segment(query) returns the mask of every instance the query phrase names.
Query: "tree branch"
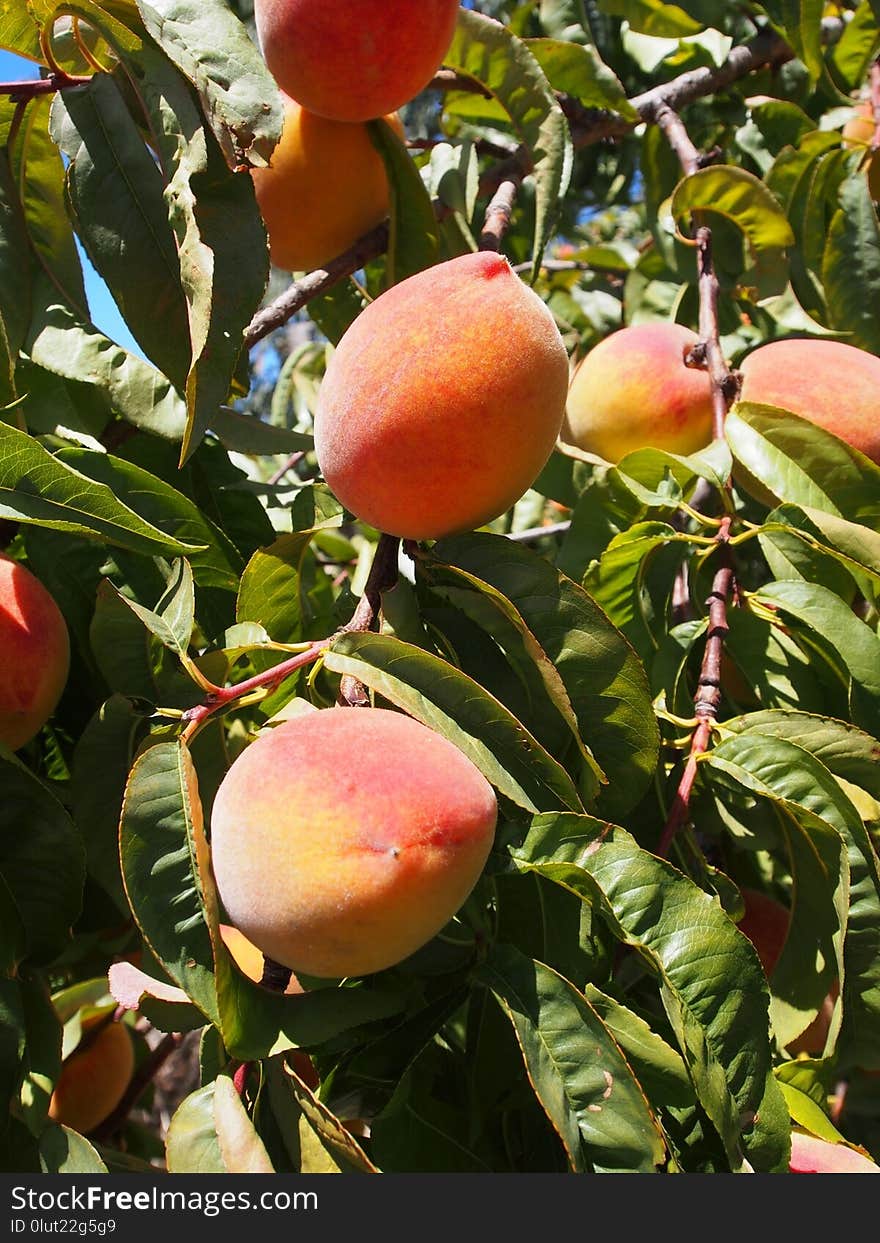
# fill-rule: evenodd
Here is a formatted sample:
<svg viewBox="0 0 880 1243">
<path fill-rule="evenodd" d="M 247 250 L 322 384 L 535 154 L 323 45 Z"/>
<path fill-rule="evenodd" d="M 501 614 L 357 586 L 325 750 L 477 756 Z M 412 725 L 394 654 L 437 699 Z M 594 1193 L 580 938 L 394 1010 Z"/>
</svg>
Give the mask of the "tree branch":
<svg viewBox="0 0 880 1243">
<path fill-rule="evenodd" d="M 166 1035 L 144 1060 L 134 1074 L 124 1095 L 116 1109 L 89 1135 L 91 1139 L 99 1142 L 109 1139 L 124 1125 L 132 1109 L 163 1065 L 180 1046 L 184 1038 L 182 1034 L 171 1033 Z"/>
<path fill-rule="evenodd" d="M 517 194 L 522 182 L 522 176 L 512 176 L 501 183 L 488 206 L 482 231 L 479 242 L 479 250 L 500 252 L 502 242 L 511 224 Z"/>
<path fill-rule="evenodd" d="M 62 73 L 54 73 L 42 78 L 17 81 L 0 82 L 0 95 L 8 95 L 13 102 L 22 102 L 89 83 L 92 79 L 92 75 L 72 76 Z"/>
<path fill-rule="evenodd" d="M 663 102 L 676 110 L 697 99 L 717 92 L 760 68 L 780 65 L 793 58 L 793 52 L 781 38 L 767 26 L 749 43 L 732 49 L 727 61 L 720 67 L 696 69 L 635 97 L 631 102 L 640 116 L 638 121 L 629 121 L 608 112 L 587 109 L 569 97 L 562 97 L 561 103 L 570 122 L 574 146 L 579 149 L 605 140 L 626 136 L 641 121 L 653 123 L 657 109 Z M 248 349 L 285 323 L 312 300 L 385 252 L 388 244 L 388 225 L 382 224 L 359 240 L 352 248 L 326 265 L 295 282 L 280 298 L 257 313 L 244 334 L 244 346 Z M 517 184 L 533 171 L 530 155 L 523 146 L 514 155 L 500 162 L 481 179 L 480 195 L 492 199 L 505 182 L 516 180 Z M 476 84 L 455 74 L 458 89 L 472 89 Z M 434 84 L 451 83 L 447 70 L 442 70 Z"/>
</svg>

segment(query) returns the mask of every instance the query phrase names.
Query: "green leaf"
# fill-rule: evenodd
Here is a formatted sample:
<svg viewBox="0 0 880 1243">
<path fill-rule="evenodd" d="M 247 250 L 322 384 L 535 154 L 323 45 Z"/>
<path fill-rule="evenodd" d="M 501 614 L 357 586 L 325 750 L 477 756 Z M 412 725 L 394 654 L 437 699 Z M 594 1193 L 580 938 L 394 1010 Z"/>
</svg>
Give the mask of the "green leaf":
<svg viewBox="0 0 880 1243">
<path fill-rule="evenodd" d="M 86 477 L 118 498 L 124 498 L 144 520 L 167 534 L 168 550 L 188 554 L 197 581 L 202 585 L 235 591 L 242 568 L 242 559 L 223 531 L 207 519 L 190 499 L 155 475 L 124 459 L 84 449 L 64 449 L 55 460 L 74 469 L 80 477 Z"/>
<path fill-rule="evenodd" d="M 324 658 L 327 668 L 336 673 L 354 676 L 375 692 L 454 743 L 506 797 L 527 810 L 538 810 L 542 806 L 581 808 L 579 796 L 567 773 L 502 705 L 474 681 L 441 658 L 389 636 L 366 634 L 346 634 L 336 639 Z"/>
<path fill-rule="evenodd" d="M 127 108 L 114 77 L 98 73 L 89 84 L 56 96 L 50 129 L 58 146 L 68 159 L 66 179 L 69 201 L 80 236 L 92 262 L 109 287 L 127 325 L 145 353 L 180 391 L 184 388 L 191 361 L 186 305 L 180 282 L 180 267 L 173 233 L 169 224 L 162 175 Z"/>
<path fill-rule="evenodd" d="M 71 781 L 71 807 L 74 820 L 84 840 L 89 874 L 103 887 L 126 917 L 129 913 L 121 878 L 118 844 L 118 826 L 125 786 L 141 734 L 146 728 L 146 721 L 128 699 L 115 695 L 104 703 L 80 735 L 73 753 Z"/>
<path fill-rule="evenodd" d="M 195 597 L 192 571 L 188 562 L 183 558 L 175 560 L 170 567 L 166 591 L 153 610 L 143 607 L 120 592 L 119 597 L 157 638 L 180 658 L 187 661 L 195 623 Z"/>
<path fill-rule="evenodd" d="M 880 534 L 867 527 L 806 506 L 784 505 L 773 511 L 762 528 L 762 534 L 776 529 L 792 534 L 814 550 L 827 553 L 856 575 L 864 574 L 874 580 L 875 588 L 880 580 Z"/>
<path fill-rule="evenodd" d="M 267 1083 L 272 1108 L 294 1167 L 301 1173 L 379 1173 L 377 1168 L 354 1137 L 331 1111 L 296 1074 L 294 1068 L 279 1057 L 271 1060 L 266 1066 Z"/>
<path fill-rule="evenodd" d="M 42 61 L 39 39 L 40 25 L 28 8 L 22 5 L 20 0 L 0 0 L 0 46 L 33 61 Z"/>
<path fill-rule="evenodd" d="M 726 434 L 746 489 L 769 505 L 792 504 L 832 514 L 875 530 L 880 529 L 880 468 L 845 442 L 807 420 L 774 407 L 739 401 L 727 417 Z"/>
<path fill-rule="evenodd" d="M 50 963 L 69 943 L 72 926 L 80 914 L 85 873 L 85 856 L 82 842 L 67 812 L 41 782 L 19 763 L 0 759 L 0 786 L 4 792 L 0 804 L 0 873 L 20 915 L 25 932 L 28 958 Z"/>
<path fill-rule="evenodd" d="M 600 794 L 599 805 L 606 814 L 622 814 L 637 803 L 652 777 L 656 765 L 658 734 L 646 674 L 634 651 L 590 595 L 537 554 L 497 535 L 478 533 L 438 541 L 431 554 L 487 582 L 509 599 L 558 671 L 577 716 L 582 737 L 609 781 Z"/>
<path fill-rule="evenodd" d="M 797 57 L 807 66 L 811 82 L 815 83 L 822 75 L 824 64 L 822 49 L 822 20 L 824 9 L 823 0 L 762 0 L 762 6 L 773 24 L 791 46 Z"/>
<path fill-rule="evenodd" d="M 384 162 L 390 190 L 390 221 L 384 285 L 389 287 L 437 263 L 439 256 L 439 229 L 430 197 L 417 167 L 402 141 L 385 120 L 379 119 L 368 122 L 369 137 Z"/>
<path fill-rule="evenodd" d="M 801 745 L 801 737 L 771 741 L 769 735 L 749 732 L 723 744 L 712 753 L 712 762 L 725 763 L 730 756 L 747 757 L 741 771 L 749 773 L 753 789 L 755 780 L 834 827 L 846 846 L 850 877 L 849 908 L 844 946 L 843 1026 L 837 1042 L 838 1065 L 860 1064 L 879 1069 L 877 1025 L 880 1014 L 880 971 L 878 967 L 878 937 L 880 933 L 880 865 L 872 840 L 850 799 L 833 778 L 852 768 L 837 757 L 843 735 L 826 724 L 817 724 L 812 732 L 806 724 L 803 732 L 814 753 Z M 828 765 L 821 763 L 817 756 L 828 760 Z"/>
<path fill-rule="evenodd" d="M 728 165 L 715 165 L 697 171 L 680 181 L 672 197 L 671 210 L 676 222 L 686 226 L 688 217 L 693 211 L 704 211 L 721 215 L 730 220 L 744 233 L 753 256 L 760 257 L 763 253 L 778 251 L 794 244 L 795 239 L 790 225 L 776 198 L 757 177 L 740 167 Z"/>
<path fill-rule="evenodd" d="M 212 1023 L 219 1024 L 211 939 L 205 913 L 204 897 L 197 864 L 194 822 L 202 817 L 197 778 L 188 749 L 180 743 L 158 743 L 144 752 L 132 768 L 126 788 L 120 823 L 120 851 L 125 888 L 133 914 L 144 937 L 162 966 Z"/>
<path fill-rule="evenodd" d="M 635 32 L 661 38 L 677 38 L 697 34 L 702 30 L 702 24 L 689 15 L 685 8 L 659 0 L 598 0 L 598 9 L 607 15 L 623 18 Z"/>
<path fill-rule="evenodd" d="M 753 601 L 778 610 L 806 629 L 797 629 L 802 640 L 809 643 L 812 636 L 817 636 L 835 658 L 839 675 L 848 681 L 853 723 L 880 738 L 880 639 L 852 610 L 846 603 L 828 589 L 815 584 L 792 581 L 771 583 L 763 587 L 752 597 Z"/>
<path fill-rule="evenodd" d="M 566 814 L 537 816 L 522 847 L 513 853 L 516 866 L 536 871 L 576 893 L 600 911 L 617 939 L 637 949 L 661 980 L 661 998 L 676 1035 L 701 1104 L 719 1132 L 734 1171 L 742 1168 L 744 1146 L 748 1156 L 749 1130 L 763 1096 L 770 1067 L 768 994 L 756 953 L 715 900 L 664 861 L 641 850 L 625 830 L 587 817 Z M 714 966 L 710 976 L 705 969 L 709 958 Z"/>
<path fill-rule="evenodd" d="M 534 962 L 510 946 L 496 945 L 478 974 L 491 989 L 513 1025 L 523 1055 L 529 1079 L 563 1143 L 573 1172 L 585 1172 L 590 1166 L 599 1171 L 652 1172 L 666 1157 L 662 1134 L 643 1091 L 613 1037 L 587 999 L 572 984 L 540 962 Z"/>
<path fill-rule="evenodd" d="M 840 208 L 833 217 L 825 246 L 822 274 L 828 305 L 830 323 L 833 328 L 845 333 L 850 344 L 874 353 L 880 352 L 880 225 L 866 177 L 862 173 L 849 178 L 840 190 Z"/>
<path fill-rule="evenodd" d="M 246 28 L 223 0 L 138 0 L 138 8 L 148 31 L 171 60 L 197 89 L 206 115 L 231 169 L 245 163 L 257 166 L 266 166 L 281 135 L 282 105 L 278 89 Z"/>
<path fill-rule="evenodd" d="M 228 451 L 242 454 L 259 456 L 314 451 L 314 441 L 312 436 L 270 423 L 254 415 L 243 414 L 226 407 L 220 407 L 211 420 L 211 429 Z"/>
<path fill-rule="evenodd" d="M 570 133 L 567 121 L 539 64 L 526 45 L 498 21 L 461 8 L 452 45 L 444 57 L 444 64 L 475 80 L 488 89 L 509 115 L 519 138 L 529 151 L 534 168 L 535 188 L 535 229 L 533 251 L 533 279 L 537 279 L 543 254 L 553 232 L 560 202 L 568 187 L 573 161 Z"/>
<path fill-rule="evenodd" d="M 571 96 L 588 108 L 612 111 L 627 120 L 638 122 L 638 112 L 628 100 L 623 87 L 616 75 L 601 59 L 595 48 L 560 39 L 537 38 L 524 40 L 526 46 L 541 66 L 553 89 Z"/>
<path fill-rule="evenodd" d="M 684 1059 L 661 1037 L 655 1033 L 644 1019 L 615 999 L 602 992 L 592 984 L 587 984 L 585 992 L 586 998 L 622 1051 L 649 1099 L 662 1102 L 664 1107 L 686 1108 L 695 1105 L 696 1099 Z"/>
<path fill-rule="evenodd" d="M 854 865 L 864 867 L 856 842 L 864 848 L 865 832 L 849 801 L 827 770 L 793 743 L 752 733 L 722 743 L 710 753 L 703 770 L 703 779 L 711 784 L 719 774 L 738 783 L 741 788 L 770 802 L 776 815 L 792 876 L 792 912 L 788 935 L 772 975 L 771 1019 L 781 1047 L 789 1044 L 811 1024 L 835 979 L 842 977 L 851 867 L 849 854 Z"/>
<path fill-rule="evenodd" d="M 880 37 L 880 11 L 875 0 L 862 0 L 846 25 L 841 37 L 828 51 L 828 61 L 847 91 L 856 90 L 864 82 L 870 61 L 876 53 Z"/>
<path fill-rule="evenodd" d="M 228 1174 L 220 1148 L 214 1110 L 214 1100 L 216 1085 L 221 1081 L 220 1077 L 186 1097 L 172 1116 L 166 1137 L 166 1167 L 169 1174 Z"/>
<path fill-rule="evenodd" d="M 263 627 L 272 640 L 279 643 L 294 644 L 302 639 L 304 618 L 307 614 L 302 567 L 315 531 L 308 530 L 280 537 L 269 547 L 256 553 L 244 570 L 239 588 L 236 617 L 238 623 L 255 623 Z"/>
<path fill-rule="evenodd" d="M 107 1167 L 92 1144 L 81 1135 L 64 1125 L 50 1124 L 39 1138 L 40 1167 L 43 1174 L 64 1175 L 100 1175 L 108 1173 Z"/>
<path fill-rule="evenodd" d="M 26 230 L 17 194 L 5 154 L 0 154 L 0 406 L 9 405 L 16 397 L 15 373 L 18 356 L 26 337 L 30 314 L 30 289 L 31 269 Z"/>
</svg>

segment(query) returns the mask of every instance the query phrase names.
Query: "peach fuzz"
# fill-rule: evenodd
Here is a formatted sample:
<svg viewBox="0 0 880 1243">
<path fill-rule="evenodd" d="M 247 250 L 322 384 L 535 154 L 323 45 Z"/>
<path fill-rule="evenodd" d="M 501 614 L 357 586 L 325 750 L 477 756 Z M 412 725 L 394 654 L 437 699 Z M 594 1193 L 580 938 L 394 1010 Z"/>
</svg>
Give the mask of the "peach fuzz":
<svg viewBox="0 0 880 1243">
<path fill-rule="evenodd" d="M 792 1147 L 789 1169 L 791 1173 L 803 1174 L 822 1173 L 880 1173 L 880 1167 L 863 1154 L 841 1143 L 833 1143 L 795 1130 L 791 1135 Z"/>
<path fill-rule="evenodd" d="M 59 1079 L 50 1102 L 49 1117 L 81 1134 L 88 1134 L 101 1124 L 119 1105 L 130 1082 L 134 1069 L 134 1051 L 130 1035 L 124 1023 L 110 1022 L 90 1039 L 91 1030 L 103 1019 L 97 1016 L 83 1022 L 81 1045 L 64 1061 Z"/>
<path fill-rule="evenodd" d="M 389 210 L 389 186 L 383 160 L 373 144 L 366 125 L 338 122 L 310 113 L 293 100 L 284 97 L 284 131 L 268 168 L 251 170 L 255 193 L 268 233 L 272 264 L 287 271 L 310 270 L 321 266 L 345 250 L 385 218 Z M 384 118 L 402 139 L 404 132 L 398 116 Z"/>
<path fill-rule="evenodd" d="M 569 374 L 566 348 L 549 309 L 498 254 L 482 252 L 455 258 L 410 277 L 372 302 L 345 334 L 330 362 L 317 400 L 315 447 L 324 478 L 342 503 L 362 520 L 387 533 L 411 539 L 431 539 L 480 527 L 510 508 L 528 490 L 550 456 L 561 428 Z"/>
<path fill-rule="evenodd" d="M 0 741 L 13 750 L 21 748 L 35 736 L 54 710 L 65 686 L 69 672 L 70 652 L 67 627 L 55 601 L 38 579 L 22 565 L 0 553 L 0 651 L 2 662 L 0 681 Z"/>
<path fill-rule="evenodd" d="M 431 80 L 451 45 L 459 8 L 458 0 L 255 0 L 254 13 L 259 43 L 268 68 L 282 90 L 311 111 L 339 121 L 366 121 L 394 111 L 415 97 Z"/>
<path fill-rule="evenodd" d="M 790 411 L 832 433 L 880 465 L 880 420 L 877 416 L 880 387 L 880 358 L 846 343 L 822 339 L 797 338 L 770 342 L 747 356 L 740 367 L 743 377 L 741 400 L 769 405 Z"/>
<path fill-rule="evenodd" d="M 222 782 L 213 807 L 211 841 L 214 877 L 230 922 L 265 954 L 296 972 L 336 979 L 372 973 L 399 963 L 431 939 L 459 910 L 480 876 L 493 842 L 497 808 L 494 792 L 470 760 L 452 744 L 414 720 L 388 709 L 335 707 L 294 719 L 261 736 L 236 760 Z"/>
<path fill-rule="evenodd" d="M 614 464 L 631 451 L 649 447 L 685 455 L 705 447 L 712 440 L 713 416 L 710 380 L 705 371 L 685 366 L 685 357 L 698 342 L 698 336 L 686 327 L 668 322 L 651 322 L 618 329 L 590 350 L 575 370 L 569 393 L 563 439 L 574 446 Z"/>
</svg>

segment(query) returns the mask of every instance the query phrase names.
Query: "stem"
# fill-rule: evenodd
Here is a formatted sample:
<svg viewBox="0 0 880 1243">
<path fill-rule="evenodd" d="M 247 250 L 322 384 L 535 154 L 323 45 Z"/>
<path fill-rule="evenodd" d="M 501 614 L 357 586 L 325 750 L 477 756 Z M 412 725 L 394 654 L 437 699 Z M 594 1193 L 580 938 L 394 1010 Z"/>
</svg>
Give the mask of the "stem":
<svg viewBox="0 0 880 1243">
<path fill-rule="evenodd" d="M 292 970 L 264 955 L 264 963 L 262 976 L 260 982 L 261 986 L 279 994 L 283 994 L 289 985 L 293 974 Z"/>
<path fill-rule="evenodd" d="M 0 95 L 7 95 L 15 102 L 29 101 L 35 98 L 88 83 L 92 80 L 90 75 L 72 76 L 60 71 L 43 78 L 15 81 L 0 82 Z"/>
<path fill-rule="evenodd" d="M 379 629 L 383 593 L 394 587 L 398 580 L 398 562 L 400 541 L 398 537 L 382 534 L 379 541 L 363 595 L 351 620 L 343 629 L 343 633 L 367 633 Z M 359 707 L 369 706 L 369 693 L 367 688 L 353 676 L 345 675 L 341 680 L 338 701 L 342 706 Z"/>
</svg>

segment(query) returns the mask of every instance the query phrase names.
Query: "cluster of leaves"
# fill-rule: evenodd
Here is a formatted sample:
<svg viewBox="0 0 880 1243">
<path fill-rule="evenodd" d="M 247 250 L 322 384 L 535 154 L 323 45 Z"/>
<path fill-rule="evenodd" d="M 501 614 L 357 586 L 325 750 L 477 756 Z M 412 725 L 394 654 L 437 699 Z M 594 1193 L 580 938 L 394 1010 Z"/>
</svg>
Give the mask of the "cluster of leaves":
<svg viewBox="0 0 880 1243">
<path fill-rule="evenodd" d="M 131 1169 L 157 1152 L 134 1122 L 94 1144 L 46 1121 L 50 1091 L 88 1016 L 122 1001 L 161 1031 L 201 1030 L 201 1084 L 173 1118 L 164 1155 L 168 1170 L 780 1171 L 787 1168 L 791 1122 L 834 1139 L 828 1093 L 846 1077 L 845 1136 L 880 1155 L 873 1072 L 880 1070 L 880 867 L 878 863 L 880 696 L 880 469 L 828 433 L 774 408 L 737 405 L 722 441 L 692 459 L 643 449 L 614 466 L 557 452 L 521 503 L 486 530 L 413 550 L 412 574 L 386 595 L 382 634 L 340 634 L 362 589 L 377 535 L 343 511 L 317 475 L 309 423 L 327 348 L 381 288 L 475 244 L 498 151 L 526 149 L 533 169 L 505 246 L 552 308 L 574 354 L 618 325 L 658 316 L 696 324 L 696 269 L 686 235 L 692 211 L 711 218 L 724 293 L 724 346 L 734 362 L 754 343 L 794 332 L 843 334 L 876 351 L 880 233 L 862 153 L 843 148 L 839 130 L 880 40 L 875 6 L 860 4 L 836 44 L 823 46 L 818 3 L 750 5 L 786 37 L 797 59 L 693 106 L 694 135 L 720 152 L 714 165 L 683 181 L 656 128 L 637 129 L 633 95 L 693 67 L 716 65 L 753 27 L 734 2 L 610 0 L 495 5 L 464 8 L 447 63 L 485 88 L 445 96 L 433 145 L 415 159 L 377 127 L 393 187 L 389 253 L 307 307 L 322 340 L 292 353 L 277 384 L 271 423 L 230 407 L 251 385 L 242 336 L 267 289 L 267 244 L 245 165 L 266 162 L 279 133 L 278 95 L 242 25 L 221 0 L 0 0 L 0 45 L 90 80 L 49 97 L 0 101 L 0 506 L 10 548 L 49 588 L 66 616 L 74 646 L 70 684 L 52 721 L 22 753 L 0 752 L 0 1022 L 4 1168 Z M 344 675 L 453 740 L 495 785 L 503 811 L 495 851 L 474 895 L 444 933 L 399 967 L 362 980 L 312 981 L 303 996 L 277 996 L 246 979 L 227 953 L 210 866 L 210 803 L 224 773 L 256 731 L 311 705 L 332 705 Z M 721 517 L 729 518 L 741 599 L 729 614 L 731 677 L 713 747 L 700 761 L 691 819 L 667 860 L 656 854 L 689 743 Z M 189 743 L 180 722 L 208 691 L 262 673 L 313 640 L 335 636 L 317 666 L 212 717 Z M 778 896 L 792 907 L 790 935 L 768 984 L 753 946 L 736 928 L 744 885 Z M 109 342 L 88 316 L 77 238 L 111 290 L 148 361 Z M 559 94 L 619 129 L 618 143 L 576 152 Z M 785 1048 L 810 1026 L 835 980 L 841 992 L 824 1048 L 797 1060 Z M 571 529 L 527 544 L 510 536 L 565 517 Z M 311 1089 L 291 1051 L 308 1051 L 321 1083 Z M 542 269 L 547 249 L 572 261 L 567 271 Z M 718 500 L 706 517 L 690 503 L 707 492 Z"/>
</svg>

